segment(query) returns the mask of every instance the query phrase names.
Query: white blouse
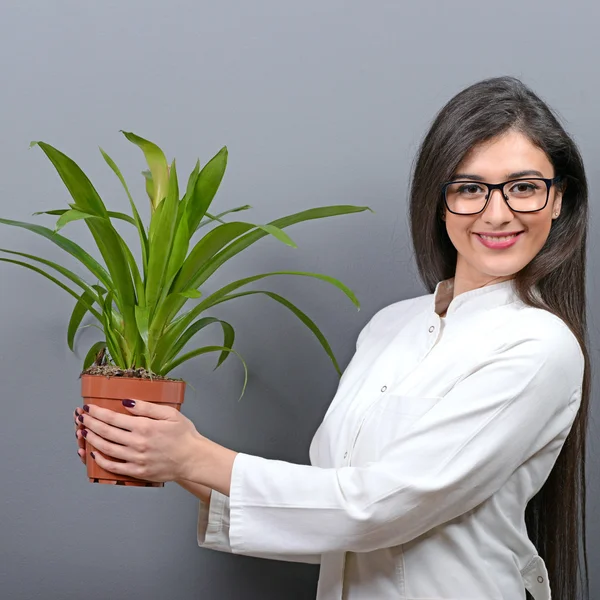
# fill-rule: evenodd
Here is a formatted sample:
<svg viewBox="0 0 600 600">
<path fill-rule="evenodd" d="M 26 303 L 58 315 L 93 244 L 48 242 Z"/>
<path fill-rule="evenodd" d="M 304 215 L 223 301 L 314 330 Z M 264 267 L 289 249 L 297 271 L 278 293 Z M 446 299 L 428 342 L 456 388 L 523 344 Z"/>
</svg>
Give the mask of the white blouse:
<svg viewBox="0 0 600 600">
<path fill-rule="evenodd" d="M 580 403 L 584 362 L 579 344 L 563 321 L 546 311 L 526 306 L 519 300 L 510 281 L 483 287 L 452 297 L 453 279 L 439 283 L 434 294 L 398 302 L 379 311 L 360 333 L 355 354 L 340 380 L 338 390 L 310 446 L 311 467 L 239 453 L 234 462 L 230 498 L 213 490 L 210 505 L 200 504 L 197 543 L 206 548 L 282 560 L 321 563 L 317 600 L 524 600 L 526 587 L 536 600 L 551 599 L 546 566 L 528 537 L 524 519 L 525 506 L 546 481 L 572 425 Z M 439 317 L 447 307 L 447 317 Z"/>
</svg>

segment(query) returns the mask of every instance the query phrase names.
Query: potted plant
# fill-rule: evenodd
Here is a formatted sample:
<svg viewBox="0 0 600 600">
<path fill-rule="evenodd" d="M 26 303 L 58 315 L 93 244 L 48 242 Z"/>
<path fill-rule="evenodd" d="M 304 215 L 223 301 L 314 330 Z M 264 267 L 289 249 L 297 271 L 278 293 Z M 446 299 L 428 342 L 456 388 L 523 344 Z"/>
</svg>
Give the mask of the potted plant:
<svg viewBox="0 0 600 600">
<path fill-rule="evenodd" d="M 58 216 L 54 229 L 30 223 L 0 218 L 0 223 L 25 229 L 44 237 L 78 260 L 93 280 L 87 281 L 66 267 L 41 257 L 12 250 L 0 249 L 5 255 L 0 260 L 33 270 L 56 284 L 76 300 L 68 325 L 67 344 L 73 351 L 75 336 L 85 319 L 91 317 L 104 336 L 86 352 L 81 377 L 85 404 L 97 404 L 125 413 L 121 400 L 129 398 L 171 404 L 179 409 L 184 398 L 185 382 L 169 375 L 177 366 L 199 355 L 218 351 L 217 368 L 234 352 L 244 365 L 243 395 L 247 379 L 247 367 L 233 347 L 235 334 L 231 324 L 205 313 L 223 302 L 251 294 L 263 294 L 286 307 L 312 331 L 340 375 L 340 369 L 329 344 L 315 323 L 289 300 L 271 291 L 243 290 L 244 285 L 275 275 L 289 275 L 316 278 L 336 286 L 359 308 L 359 303 L 350 289 L 333 277 L 309 272 L 281 271 L 248 276 L 208 293 L 207 281 L 223 264 L 265 236 L 272 236 L 288 246 L 296 246 L 283 229 L 299 222 L 370 210 L 366 207 L 343 205 L 314 208 L 280 218 L 265 225 L 231 219 L 232 215 L 252 207 L 245 205 L 215 214 L 208 212 L 223 177 L 227 162 L 227 148 L 223 148 L 201 169 L 198 161 L 190 175 L 184 193 L 180 192 L 175 161 L 169 165 L 163 152 L 157 145 L 130 132 L 122 133 L 143 151 L 149 170 L 144 171 L 146 190 L 150 199 L 150 215 L 148 227 L 144 224 L 123 176 L 114 161 L 100 148 L 103 158 L 120 181 L 128 198 L 131 214 L 109 211 L 89 179 L 73 160 L 47 143 L 31 142 L 44 150 L 73 198 L 68 207 L 36 213 Z M 100 263 L 76 243 L 58 232 L 73 221 L 83 221 L 91 234 L 105 265 Z M 88 461 L 87 474 L 91 482 L 144 486 L 164 485 L 112 474 L 98 467 L 95 461 Z M 185 349 L 192 337 L 214 323 L 222 328 L 224 344 Z M 138 260 L 115 226 L 118 220 L 137 229 L 140 246 Z"/>
</svg>

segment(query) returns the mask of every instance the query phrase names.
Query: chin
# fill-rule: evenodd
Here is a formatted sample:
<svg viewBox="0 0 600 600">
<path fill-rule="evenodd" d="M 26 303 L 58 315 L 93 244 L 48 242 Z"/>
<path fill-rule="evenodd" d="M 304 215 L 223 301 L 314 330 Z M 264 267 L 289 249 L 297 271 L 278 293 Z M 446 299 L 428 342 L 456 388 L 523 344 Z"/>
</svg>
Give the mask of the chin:
<svg viewBox="0 0 600 600">
<path fill-rule="evenodd" d="M 481 264 L 477 267 L 479 271 L 493 278 L 506 277 L 511 277 L 517 274 L 525 265 L 517 264 L 500 264 L 498 260 L 491 264 Z"/>
</svg>

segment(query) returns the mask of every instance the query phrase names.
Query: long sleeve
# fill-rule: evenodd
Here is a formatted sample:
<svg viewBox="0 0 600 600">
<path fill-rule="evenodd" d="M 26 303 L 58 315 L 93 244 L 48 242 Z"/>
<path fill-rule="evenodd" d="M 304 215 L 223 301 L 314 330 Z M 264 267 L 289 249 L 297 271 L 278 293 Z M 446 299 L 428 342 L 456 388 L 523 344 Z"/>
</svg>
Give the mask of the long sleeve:
<svg viewBox="0 0 600 600">
<path fill-rule="evenodd" d="M 234 462 L 229 511 L 229 547 L 233 553 L 304 555 L 341 551 L 364 552 L 405 543 L 473 509 L 500 489 L 519 467 L 543 450 L 558 452 L 573 422 L 579 405 L 583 370 L 583 358 L 577 340 L 557 318 L 548 328 L 513 342 L 501 344 L 459 380 L 445 396 L 398 438 L 389 442 L 380 461 L 357 467 L 323 468 L 288 463 L 239 454 Z"/>
<path fill-rule="evenodd" d="M 230 498 L 214 490 L 212 490 L 209 504 L 200 501 L 197 526 L 197 539 L 199 547 L 225 552 L 232 552 L 230 537 Z M 255 552 L 249 551 L 244 554 L 261 558 L 294 562 L 300 562 L 314 564 L 320 564 L 321 555 L 317 553 L 307 553 L 295 554 L 289 551 L 282 545 L 276 553 Z M 362 327 L 358 336 L 356 345 L 357 349 L 367 333 L 371 320 Z"/>
<path fill-rule="evenodd" d="M 199 546 L 210 549 L 225 552 L 232 552 L 229 536 L 230 522 L 230 515 L 229 498 L 213 489 L 209 505 L 201 501 L 198 518 L 198 533 L 197 538 Z M 295 555 L 282 551 L 277 553 L 254 552 L 250 551 L 243 554 L 255 557 L 276 560 L 316 564 L 320 564 L 320 555 L 316 554 Z"/>
</svg>

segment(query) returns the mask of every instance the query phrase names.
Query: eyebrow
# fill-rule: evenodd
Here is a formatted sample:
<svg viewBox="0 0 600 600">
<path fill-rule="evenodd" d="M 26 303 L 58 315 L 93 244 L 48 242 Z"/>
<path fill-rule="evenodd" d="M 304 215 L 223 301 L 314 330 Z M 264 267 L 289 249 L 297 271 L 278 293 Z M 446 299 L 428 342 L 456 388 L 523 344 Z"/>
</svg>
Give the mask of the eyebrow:
<svg viewBox="0 0 600 600">
<path fill-rule="evenodd" d="M 540 171 L 534 170 L 523 170 L 525 171 L 514 172 L 506 175 L 507 181 L 510 180 L 528 176 L 533 176 L 537 177 L 544 178 L 544 176 Z M 483 181 L 486 179 L 479 175 L 474 174 L 462 173 L 458 173 L 453 175 L 452 180 L 464 180 Z"/>
</svg>

